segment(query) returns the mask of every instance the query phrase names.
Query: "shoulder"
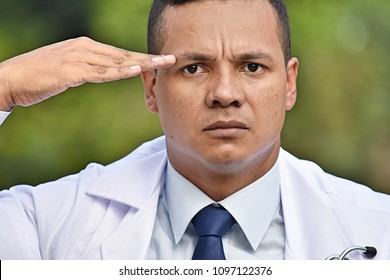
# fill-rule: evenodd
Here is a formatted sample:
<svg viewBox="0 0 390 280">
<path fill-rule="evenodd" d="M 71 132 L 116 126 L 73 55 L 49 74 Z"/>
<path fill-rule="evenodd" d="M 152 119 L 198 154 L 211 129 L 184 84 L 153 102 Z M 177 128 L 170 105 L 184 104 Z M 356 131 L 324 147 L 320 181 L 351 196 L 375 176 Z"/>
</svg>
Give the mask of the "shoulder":
<svg viewBox="0 0 390 280">
<path fill-rule="evenodd" d="M 369 187 L 352 181 L 329 174 L 326 174 L 328 180 L 329 180 L 331 188 L 326 189 L 328 195 L 337 206 L 352 209 L 361 213 L 365 212 L 374 214 L 376 217 L 381 215 L 388 221 L 390 221 L 390 195 L 374 191 Z"/>
<path fill-rule="evenodd" d="M 328 232 L 334 230 L 348 234 L 354 244 L 368 244 L 375 247 L 390 248 L 390 240 L 388 236 L 390 232 L 390 196 L 386 194 L 376 192 L 368 187 L 349 180 L 338 177 L 327 173 L 316 164 L 312 162 L 299 159 L 282 150 L 280 158 L 280 168 L 282 184 L 283 207 L 289 206 L 287 211 L 298 209 L 295 213 L 302 216 L 309 208 L 312 217 L 320 216 L 324 216 L 324 213 L 331 213 L 331 220 L 340 222 L 338 228 L 329 229 L 325 228 L 330 225 L 326 220 L 314 219 L 321 230 Z M 388 258 L 387 249 L 382 257 Z"/>
<path fill-rule="evenodd" d="M 385 194 L 374 191 L 369 187 L 344 178 L 335 176 L 324 171 L 320 166 L 313 162 L 300 159 L 281 149 L 281 160 L 290 175 L 300 178 L 313 187 L 317 188 L 321 192 L 327 195 L 335 205 L 347 207 L 348 204 L 351 208 L 377 212 L 381 212 L 390 214 L 390 195 Z"/>
<path fill-rule="evenodd" d="M 18 185 L 11 188 L 0 192 L 0 210 L 2 209 L 1 205 L 8 203 L 12 204 L 29 214 L 32 219 L 32 214 L 43 213 L 48 216 L 51 213 L 61 219 L 58 214 L 62 213 L 66 215 L 71 212 L 76 203 L 87 203 L 94 200 L 87 195 L 89 190 L 101 180 L 110 182 L 106 187 L 111 189 L 120 183 L 118 176 L 129 173 L 137 174 L 137 168 L 141 169 L 154 160 L 157 154 L 159 159 L 164 157 L 165 153 L 165 138 L 161 137 L 145 143 L 123 158 L 113 163 L 106 166 L 96 163 L 90 163 L 87 167 L 76 174 L 66 176 L 57 180 L 41 184 L 35 187 L 27 185 Z"/>
<path fill-rule="evenodd" d="M 0 192 L 0 225 L 9 229 L 0 235 L 0 252 L 6 245 L 1 240 L 15 240 L 14 244 L 30 244 L 20 249 L 15 258 L 62 258 L 68 251 L 71 243 L 83 238 L 90 239 L 90 233 L 96 231 L 107 211 L 116 212 L 115 216 L 110 218 L 108 231 L 117 224 L 114 218 L 121 219 L 133 205 L 136 207 L 141 205 L 151 197 L 151 193 L 158 187 L 157 183 L 165 165 L 165 142 L 163 137 L 144 144 L 122 159 L 107 166 L 92 163 L 79 173 L 33 187 L 26 185 L 19 185 L 7 190 Z M 13 256 L 11 245 L 10 251 L 0 256 Z"/>
</svg>

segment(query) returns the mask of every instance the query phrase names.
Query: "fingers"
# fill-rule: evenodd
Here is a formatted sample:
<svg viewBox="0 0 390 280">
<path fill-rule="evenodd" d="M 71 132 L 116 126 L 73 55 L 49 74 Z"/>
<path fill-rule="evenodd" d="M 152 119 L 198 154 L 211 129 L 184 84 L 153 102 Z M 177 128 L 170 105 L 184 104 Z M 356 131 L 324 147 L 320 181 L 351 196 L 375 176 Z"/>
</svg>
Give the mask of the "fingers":
<svg viewBox="0 0 390 280">
<path fill-rule="evenodd" d="M 64 41 L 43 47 L 10 59 L 0 64 L 0 107 L 9 108 L 16 106 L 28 106 L 42 101 L 66 90 L 70 87 L 79 86 L 87 82 L 98 83 L 129 78 L 139 75 L 143 72 L 171 66 L 177 62 L 174 55 L 152 55 L 128 51 L 98 42 L 86 37 Z"/>
<path fill-rule="evenodd" d="M 153 55 L 135 52 L 130 51 L 101 43 L 88 38 L 82 37 L 74 40 L 78 40 L 77 44 L 83 45 L 83 48 L 77 48 L 80 50 L 87 50 L 82 56 L 87 64 L 99 67 L 99 66 L 112 68 L 139 66 L 142 68 L 142 71 L 148 71 L 174 65 L 176 62 L 176 58 L 172 55 Z"/>
<path fill-rule="evenodd" d="M 111 81 L 133 77 L 137 76 L 143 72 L 167 67 L 172 66 L 176 62 L 176 58 L 172 55 L 162 56 L 154 56 L 142 54 L 137 54 L 138 58 L 133 58 L 130 60 L 125 60 L 118 62 L 112 62 L 110 63 L 108 58 L 103 62 L 98 63 L 97 61 L 91 62 L 85 65 L 85 72 L 89 73 L 83 81 L 78 84 L 81 84 L 87 82 L 97 83 Z M 115 65 L 111 64 L 114 63 Z"/>
<path fill-rule="evenodd" d="M 115 68 L 118 67 L 125 67 L 140 66 L 143 71 L 148 71 L 174 65 L 177 59 L 172 55 L 161 55 L 159 56 L 133 52 L 125 57 L 123 56 L 119 56 L 115 54 L 111 55 L 90 55 L 86 56 L 85 61 L 87 64 L 96 66 L 109 67 Z"/>
<path fill-rule="evenodd" d="M 170 55 L 154 56 L 148 55 L 150 59 L 144 59 L 140 61 L 142 63 L 138 65 L 140 65 L 143 71 L 148 71 L 157 69 L 162 68 L 164 68 L 172 66 L 176 63 L 176 58 L 174 55 Z"/>
<path fill-rule="evenodd" d="M 88 70 L 87 70 L 90 74 L 88 79 L 81 83 L 88 82 L 95 83 L 99 83 L 124 79 L 137 76 L 142 73 L 142 69 L 139 65 L 135 65 L 130 67 L 113 67 L 93 66 L 89 66 Z"/>
</svg>

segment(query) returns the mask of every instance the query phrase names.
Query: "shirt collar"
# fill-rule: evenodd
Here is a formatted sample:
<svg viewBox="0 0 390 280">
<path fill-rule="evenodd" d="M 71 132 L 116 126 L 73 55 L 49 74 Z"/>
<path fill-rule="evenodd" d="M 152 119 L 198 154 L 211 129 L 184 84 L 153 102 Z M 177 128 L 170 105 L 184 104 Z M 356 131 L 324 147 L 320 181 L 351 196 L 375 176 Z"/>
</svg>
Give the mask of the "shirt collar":
<svg viewBox="0 0 390 280">
<path fill-rule="evenodd" d="M 273 167 L 262 177 L 248 186 L 226 198 L 218 203 L 228 210 L 235 219 L 243 231 L 253 250 L 257 249 L 259 245 L 270 225 L 280 205 L 280 182 L 279 165 L 277 161 Z M 181 240 L 190 222 L 197 212 L 206 206 L 215 202 L 189 181 L 176 171 L 168 161 L 166 184 L 166 204 L 176 244 Z"/>
</svg>

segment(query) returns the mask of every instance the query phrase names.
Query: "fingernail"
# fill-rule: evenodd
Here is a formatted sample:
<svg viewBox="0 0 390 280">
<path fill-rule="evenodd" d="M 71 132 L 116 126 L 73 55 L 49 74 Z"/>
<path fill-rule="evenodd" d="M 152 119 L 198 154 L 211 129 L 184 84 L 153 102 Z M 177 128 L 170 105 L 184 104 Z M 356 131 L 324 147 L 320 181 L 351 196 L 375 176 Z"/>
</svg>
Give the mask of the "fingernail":
<svg viewBox="0 0 390 280">
<path fill-rule="evenodd" d="M 163 60 L 165 59 L 161 56 L 154 56 L 156 57 L 152 57 L 151 60 L 151 61 L 156 62 L 158 62 Z"/>
<path fill-rule="evenodd" d="M 173 55 L 164 55 L 164 57 L 165 61 L 170 62 L 175 62 L 176 61 L 176 57 Z"/>
<path fill-rule="evenodd" d="M 135 65 L 128 68 L 131 70 L 137 70 L 137 71 L 142 69 L 139 65 Z"/>
</svg>

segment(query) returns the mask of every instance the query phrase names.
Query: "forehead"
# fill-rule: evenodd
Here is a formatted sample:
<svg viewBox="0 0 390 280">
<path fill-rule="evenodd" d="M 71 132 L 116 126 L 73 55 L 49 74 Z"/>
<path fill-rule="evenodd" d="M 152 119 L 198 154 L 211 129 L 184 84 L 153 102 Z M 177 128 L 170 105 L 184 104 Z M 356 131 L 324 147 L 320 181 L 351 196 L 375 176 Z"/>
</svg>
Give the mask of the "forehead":
<svg viewBox="0 0 390 280">
<path fill-rule="evenodd" d="M 258 48 L 271 51 L 276 51 L 283 54 L 278 35 L 278 24 L 275 12 L 273 8 L 269 2 L 265 0 L 249 0 L 231 1 L 214 0 L 210 1 L 196 1 L 180 6 L 167 8 L 164 14 L 164 26 L 163 31 L 164 41 L 162 52 L 167 52 L 176 54 L 182 50 L 189 51 L 201 51 L 202 49 L 212 51 L 228 51 L 239 50 L 246 51 L 247 49 Z"/>
</svg>

